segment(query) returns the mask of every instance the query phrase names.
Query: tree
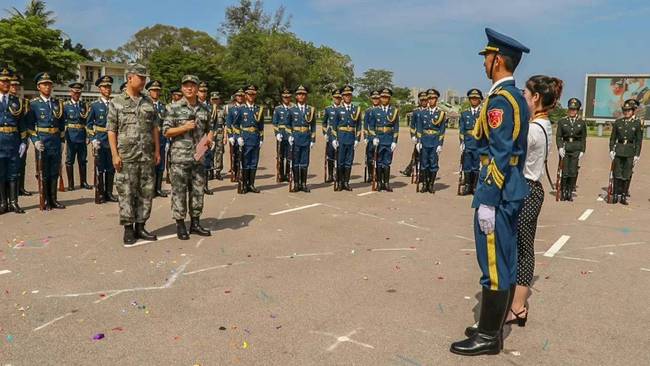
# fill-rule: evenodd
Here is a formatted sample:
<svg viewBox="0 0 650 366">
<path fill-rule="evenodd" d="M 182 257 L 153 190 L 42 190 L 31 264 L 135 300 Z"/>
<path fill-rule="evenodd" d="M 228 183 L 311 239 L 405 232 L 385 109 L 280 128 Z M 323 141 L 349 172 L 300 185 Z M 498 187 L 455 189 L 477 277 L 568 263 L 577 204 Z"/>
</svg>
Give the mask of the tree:
<svg viewBox="0 0 650 366">
<path fill-rule="evenodd" d="M 87 60 L 92 60 L 92 57 L 90 55 L 89 51 L 84 48 L 82 44 L 78 43 L 76 43 L 73 47 L 72 42 L 69 38 L 65 40 L 63 44 L 63 48 L 66 50 L 72 51 L 76 53 L 82 57 Z"/>
<path fill-rule="evenodd" d="M 239 4 L 227 7 L 225 11 L 225 19 L 219 28 L 220 32 L 228 37 L 238 34 L 246 29 L 254 31 L 282 32 L 286 32 L 290 29 L 291 16 L 286 16 L 286 9 L 284 5 L 280 6 L 272 16 L 263 11 L 263 0 L 240 0 Z"/>
<path fill-rule="evenodd" d="M 380 69 L 369 69 L 363 73 L 362 77 L 357 78 L 356 85 L 361 89 L 360 92 L 367 95 L 371 93 L 374 90 L 378 90 L 385 87 L 393 88 L 393 72 L 391 71 Z"/>
<path fill-rule="evenodd" d="M 53 11 L 46 10 L 46 5 L 45 1 L 39 0 L 30 0 L 26 7 L 22 12 L 15 7 L 7 11 L 13 17 L 25 18 L 30 17 L 36 17 L 42 19 L 47 26 L 53 25 L 56 21 Z"/>
<path fill-rule="evenodd" d="M 126 63 L 130 61 L 128 56 L 120 49 L 114 50 L 112 49 L 102 50 L 95 48 L 89 51 L 89 55 L 93 61 L 100 62 Z"/>
</svg>

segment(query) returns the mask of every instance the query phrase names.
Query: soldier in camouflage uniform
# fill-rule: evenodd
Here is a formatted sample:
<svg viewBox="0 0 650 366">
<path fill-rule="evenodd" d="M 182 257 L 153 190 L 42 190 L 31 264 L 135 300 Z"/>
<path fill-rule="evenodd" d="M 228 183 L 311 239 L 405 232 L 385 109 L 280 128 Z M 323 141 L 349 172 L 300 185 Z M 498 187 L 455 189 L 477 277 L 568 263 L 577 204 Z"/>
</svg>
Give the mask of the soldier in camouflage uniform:
<svg viewBox="0 0 650 366">
<path fill-rule="evenodd" d="M 200 216 L 203 210 L 204 188 L 206 177 L 202 162 L 194 160 L 194 155 L 198 144 L 204 135 L 208 134 L 208 144 L 211 144 L 213 137 L 211 114 L 209 108 L 198 100 L 197 96 L 199 80 L 195 75 L 185 75 L 182 79 L 182 90 L 184 97 L 179 101 L 168 106 L 163 128 L 164 135 L 171 140 L 171 155 L 172 213 L 176 221 L 177 235 L 180 240 L 188 240 L 189 236 L 184 221 L 189 210 L 191 220 L 190 233 L 197 234 L 201 236 L 210 236 L 211 232 L 200 225 Z"/>
<path fill-rule="evenodd" d="M 214 142 L 214 177 L 218 180 L 223 180 L 221 173 L 223 169 L 223 158 L 225 143 L 224 145 L 225 136 L 224 132 L 225 128 L 225 123 L 224 112 L 221 106 L 221 95 L 217 92 L 212 92 L 210 100 L 211 104 L 212 120 L 214 124 L 215 135 Z"/>
<path fill-rule="evenodd" d="M 129 67 L 127 74 L 127 86 L 125 92 L 116 96 L 110 101 L 107 121 L 108 137 L 111 149 L 113 166 L 117 170 L 116 185 L 119 197 L 119 206 L 120 224 L 124 226 L 124 236 L 123 240 L 125 246 L 133 245 L 139 239 L 152 241 L 157 240 L 157 236 L 148 232 L 145 228 L 145 224 L 150 216 L 155 187 L 155 166 L 160 162 L 159 129 L 160 123 L 159 116 L 151 99 L 142 93 L 146 82 L 147 75 L 144 66 L 136 64 Z"/>
<path fill-rule="evenodd" d="M 562 168 L 561 194 L 560 196 L 562 201 L 573 201 L 572 193 L 575 189 L 579 170 L 579 162 L 582 158 L 586 150 L 587 128 L 587 124 L 577 115 L 581 107 L 581 102 L 576 98 L 571 98 L 568 102 L 568 116 L 558 121 L 556 141 L 560 157 L 563 159 Z"/>
<path fill-rule="evenodd" d="M 632 100 L 626 100 L 622 107 L 624 117 L 616 120 L 612 127 L 612 132 L 610 136 L 610 157 L 613 161 L 614 166 L 613 198 L 612 203 L 620 203 L 627 206 L 627 195 L 634 165 L 639 162 L 643 138 L 643 127 L 640 120 L 634 117 L 634 112 L 637 106 L 636 101 Z"/>
</svg>

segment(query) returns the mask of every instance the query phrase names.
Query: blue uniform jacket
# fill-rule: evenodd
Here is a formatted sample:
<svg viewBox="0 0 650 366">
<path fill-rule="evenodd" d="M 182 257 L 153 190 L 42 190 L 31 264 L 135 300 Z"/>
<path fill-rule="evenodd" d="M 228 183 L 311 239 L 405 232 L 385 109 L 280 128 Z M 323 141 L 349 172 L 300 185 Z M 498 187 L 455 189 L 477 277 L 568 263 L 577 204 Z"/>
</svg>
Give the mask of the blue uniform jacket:
<svg viewBox="0 0 650 366">
<path fill-rule="evenodd" d="M 378 137 L 380 145 L 389 145 L 394 142 L 397 143 L 399 135 L 399 110 L 395 107 L 389 105 L 386 113 L 380 105 L 370 111 L 368 130 L 371 137 Z"/>
<path fill-rule="evenodd" d="M 273 114 L 272 123 L 274 127 L 274 134 L 282 133 L 283 139 L 287 138 L 289 134 L 290 124 L 290 113 L 291 105 L 287 106 L 281 104 L 276 107 Z"/>
<path fill-rule="evenodd" d="M 63 117 L 66 130 L 65 139 L 66 137 L 66 142 L 81 144 L 85 144 L 87 135 L 86 126 L 86 121 L 90 111 L 88 105 L 80 100 L 75 104 L 70 100 L 65 103 Z"/>
<path fill-rule="evenodd" d="M 304 114 L 300 109 L 298 105 L 294 105 L 290 111 L 291 135 L 293 136 L 295 145 L 304 147 L 310 145 L 310 143 L 315 142 L 316 123 L 315 116 L 315 110 L 312 106 L 306 105 Z"/>
<path fill-rule="evenodd" d="M 332 133 L 334 138 L 338 140 L 340 144 L 352 144 L 356 141 L 360 141 L 362 123 L 361 118 L 361 112 L 360 107 L 352 105 L 351 104 L 349 112 L 344 106 L 339 107 L 336 114 L 336 117 L 332 126 Z"/>
<path fill-rule="evenodd" d="M 327 142 L 331 141 L 332 133 L 332 127 L 335 122 L 337 117 L 337 113 L 340 107 L 341 106 L 333 105 L 326 107 L 324 112 L 322 125 L 322 129 L 323 135 L 327 136 Z"/>
<path fill-rule="evenodd" d="M 60 154 L 61 142 L 65 133 L 65 127 L 63 123 L 63 102 L 51 97 L 49 103 L 44 101 L 40 96 L 31 100 L 29 111 L 27 115 L 27 125 L 32 142 L 42 141 L 46 149 L 52 154 Z"/>
<path fill-rule="evenodd" d="M 481 112 L 479 107 L 477 114 L 473 115 L 471 110 L 467 110 L 462 112 L 460 116 L 459 125 L 459 137 L 461 142 L 465 144 L 465 149 L 469 151 L 477 150 L 477 142 L 472 133 L 477 119 Z"/>
<path fill-rule="evenodd" d="M 446 113 L 438 108 L 437 107 L 433 113 L 430 109 L 422 110 L 417 122 L 416 135 L 423 147 L 428 148 L 436 147 L 443 144 L 447 121 L 447 117 Z"/>
<path fill-rule="evenodd" d="M 409 132 L 411 137 L 416 137 L 417 127 L 418 121 L 422 115 L 423 111 L 427 110 L 425 109 L 427 108 L 420 107 L 416 107 L 413 111 L 411 115 L 411 118 L 409 128 Z"/>
<path fill-rule="evenodd" d="M 87 120 L 87 129 L 91 137 L 99 141 L 102 148 L 109 148 L 108 138 L 106 126 L 107 122 L 108 107 L 102 100 L 98 100 L 90 104 L 90 111 Z"/>
<path fill-rule="evenodd" d="M 479 183 L 472 202 L 472 207 L 478 208 L 480 204 L 491 206 L 497 206 L 503 201 L 509 202 L 522 200 L 528 195 L 529 191 L 523 172 L 526 157 L 529 114 L 527 104 L 520 90 L 516 88 L 514 80 L 509 80 L 502 83 L 486 98 L 474 130 L 474 135 L 477 140 L 478 152 L 481 158 L 481 169 L 479 175 Z"/>
<path fill-rule="evenodd" d="M 29 107 L 28 103 L 21 98 L 11 95 L 7 95 L 7 101 L 4 106 L 0 99 L 0 157 L 4 158 L 8 157 L 17 156 L 19 148 L 20 142 L 26 142 L 27 134 L 27 127 L 25 119 L 25 114 Z"/>
<path fill-rule="evenodd" d="M 233 134 L 243 137 L 245 145 L 258 145 L 260 141 L 263 141 L 264 120 L 263 113 L 263 107 L 256 105 L 250 106 L 246 104 L 242 104 L 238 109 L 237 115 L 234 119 L 232 125 Z"/>
<path fill-rule="evenodd" d="M 226 105 L 224 111 L 226 122 L 226 132 L 229 138 L 231 137 L 236 138 L 239 136 L 239 132 L 235 133 L 233 129 L 233 124 L 235 120 L 239 114 L 239 110 L 242 105 L 232 104 Z"/>
</svg>

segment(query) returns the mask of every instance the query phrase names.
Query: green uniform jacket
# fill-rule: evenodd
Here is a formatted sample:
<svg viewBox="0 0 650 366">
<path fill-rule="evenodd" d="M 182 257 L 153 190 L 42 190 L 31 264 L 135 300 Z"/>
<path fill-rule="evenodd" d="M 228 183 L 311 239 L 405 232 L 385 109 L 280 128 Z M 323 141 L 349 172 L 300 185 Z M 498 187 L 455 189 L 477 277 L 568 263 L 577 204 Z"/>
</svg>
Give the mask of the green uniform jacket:
<svg viewBox="0 0 650 366">
<path fill-rule="evenodd" d="M 610 138 L 610 151 L 614 151 L 618 157 L 631 157 L 640 155 L 643 138 L 643 127 L 641 121 L 635 118 L 626 119 L 624 118 L 620 118 L 615 121 L 612 126 L 612 132 Z"/>
</svg>

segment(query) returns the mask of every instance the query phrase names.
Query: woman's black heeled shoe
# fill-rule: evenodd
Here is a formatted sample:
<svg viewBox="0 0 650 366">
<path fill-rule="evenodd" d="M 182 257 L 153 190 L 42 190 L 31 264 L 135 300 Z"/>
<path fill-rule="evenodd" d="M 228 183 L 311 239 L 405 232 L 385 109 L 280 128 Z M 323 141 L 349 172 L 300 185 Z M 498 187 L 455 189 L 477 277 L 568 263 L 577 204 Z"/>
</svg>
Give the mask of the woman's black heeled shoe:
<svg viewBox="0 0 650 366">
<path fill-rule="evenodd" d="M 505 324 L 516 324 L 520 327 L 525 327 L 527 320 L 528 311 L 527 307 L 524 307 L 524 309 L 518 313 L 515 313 L 511 308 L 510 312 L 515 316 L 515 318 L 508 321 L 507 320 Z M 523 317 L 521 317 L 522 314 L 525 313 L 527 314 Z"/>
</svg>

